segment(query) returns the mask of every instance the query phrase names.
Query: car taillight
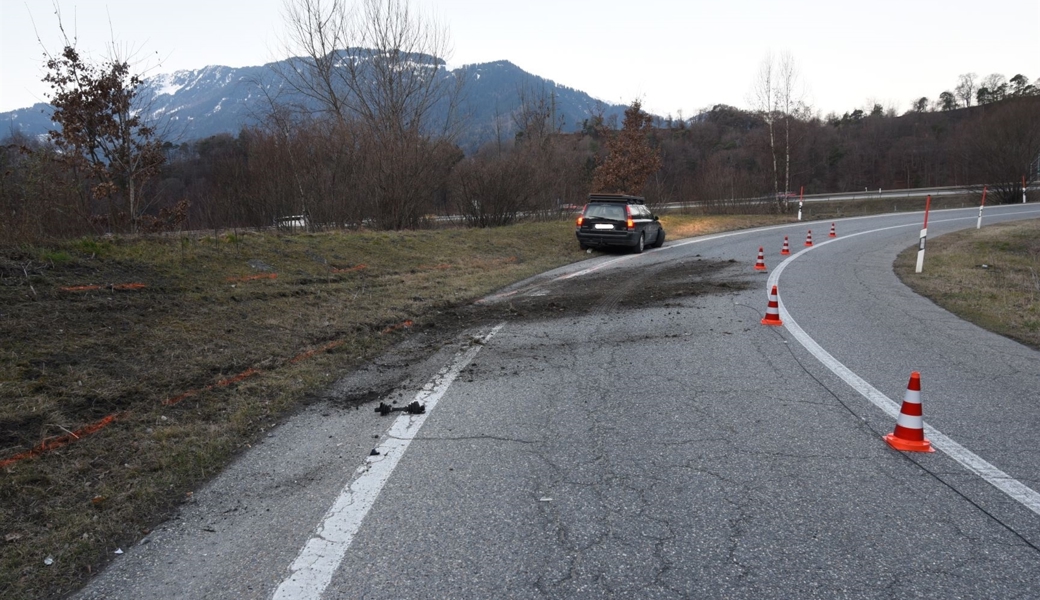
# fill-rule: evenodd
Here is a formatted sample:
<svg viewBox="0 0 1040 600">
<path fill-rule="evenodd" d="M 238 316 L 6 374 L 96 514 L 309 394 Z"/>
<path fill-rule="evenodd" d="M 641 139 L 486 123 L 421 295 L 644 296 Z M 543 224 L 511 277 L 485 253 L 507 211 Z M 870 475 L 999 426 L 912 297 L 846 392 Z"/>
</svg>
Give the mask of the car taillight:
<svg viewBox="0 0 1040 600">
<path fill-rule="evenodd" d="M 580 227 L 582 225 L 584 217 L 583 216 L 579 216 L 576 221 L 576 226 Z"/>
<path fill-rule="evenodd" d="M 627 229 L 631 230 L 635 228 L 634 220 L 632 216 L 630 207 L 626 205 L 627 222 L 626 220 Z"/>
</svg>

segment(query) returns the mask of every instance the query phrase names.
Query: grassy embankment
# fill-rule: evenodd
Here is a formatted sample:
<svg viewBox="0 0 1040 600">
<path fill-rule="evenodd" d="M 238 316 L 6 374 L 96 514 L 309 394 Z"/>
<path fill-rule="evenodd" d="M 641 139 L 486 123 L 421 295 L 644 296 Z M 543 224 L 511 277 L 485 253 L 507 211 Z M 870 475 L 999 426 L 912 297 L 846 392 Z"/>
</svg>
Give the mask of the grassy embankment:
<svg viewBox="0 0 1040 600">
<path fill-rule="evenodd" d="M 344 374 L 373 357 L 410 330 L 432 326 L 447 308 L 467 303 L 509 283 L 585 257 L 574 240 L 572 219 L 494 229 L 280 235 L 248 233 L 129 239 L 83 239 L 39 247 L 0 250 L 0 598 L 58 597 L 75 589 L 113 557 L 114 550 L 130 546 L 255 439 Z M 787 221 L 792 217 L 756 216 L 697 217 L 668 216 L 663 219 L 670 240 L 713 232 Z"/>
<path fill-rule="evenodd" d="M 895 263 L 896 274 L 912 289 L 965 320 L 1040 350 L 1040 219 L 1006 224 L 984 225 L 981 230 L 969 229 L 928 240 L 923 273 L 916 274 L 917 245 L 901 253 Z"/>
</svg>

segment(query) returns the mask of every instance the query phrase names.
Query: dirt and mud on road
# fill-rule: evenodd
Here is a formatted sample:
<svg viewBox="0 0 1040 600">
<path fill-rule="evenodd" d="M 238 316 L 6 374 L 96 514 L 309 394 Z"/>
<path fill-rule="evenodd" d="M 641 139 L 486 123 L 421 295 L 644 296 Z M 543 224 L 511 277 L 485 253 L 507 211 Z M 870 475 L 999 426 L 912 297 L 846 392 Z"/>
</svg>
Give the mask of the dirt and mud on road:
<svg viewBox="0 0 1040 600">
<path fill-rule="evenodd" d="M 560 278 L 519 287 L 508 292 L 494 295 L 457 311 L 471 322 L 487 322 L 536 319 L 540 320 L 595 313 L 621 312 L 654 306 L 675 306 L 685 298 L 706 295 L 731 293 L 747 289 L 751 284 L 734 261 L 719 261 L 695 258 L 658 263 L 641 268 L 589 273 L 580 277 Z"/>
<path fill-rule="evenodd" d="M 572 278 L 560 277 L 521 284 L 470 304 L 432 312 L 416 323 L 404 340 L 332 386 L 321 399 L 340 407 L 353 407 L 385 399 L 394 405 L 411 400 L 408 395 L 391 396 L 414 365 L 455 340 L 467 329 L 495 324 L 566 319 L 592 314 L 612 315 L 620 320 L 626 312 L 653 307 L 679 308 L 687 301 L 698 296 L 730 294 L 747 289 L 753 283 L 735 262 L 696 258 L 658 263 L 639 269 L 598 272 Z"/>
</svg>

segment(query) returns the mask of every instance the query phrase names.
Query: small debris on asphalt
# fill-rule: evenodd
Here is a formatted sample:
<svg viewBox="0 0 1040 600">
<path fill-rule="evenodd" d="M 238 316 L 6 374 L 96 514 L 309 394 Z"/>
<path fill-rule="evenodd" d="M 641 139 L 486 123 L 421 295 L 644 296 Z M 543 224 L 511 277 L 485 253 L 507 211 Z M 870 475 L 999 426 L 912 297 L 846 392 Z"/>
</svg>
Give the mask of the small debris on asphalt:
<svg viewBox="0 0 1040 600">
<path fill-rule="evenodd" d="M 372 449 L 370 453 L 370 456 L 379 456 L 381 453 L 376 449 Z"/>
<path fill-rule="evenodd" d="M 395 407 L 385 403 L 382 401 L 374 411 L 383 416 L 387 416 L 393 412 L 406 412 L 410 414 L 416 415 L 425 413 L 425 406 L 418 403 L 418 401 L 414 401 L 404 407 Z"/>
</svg>

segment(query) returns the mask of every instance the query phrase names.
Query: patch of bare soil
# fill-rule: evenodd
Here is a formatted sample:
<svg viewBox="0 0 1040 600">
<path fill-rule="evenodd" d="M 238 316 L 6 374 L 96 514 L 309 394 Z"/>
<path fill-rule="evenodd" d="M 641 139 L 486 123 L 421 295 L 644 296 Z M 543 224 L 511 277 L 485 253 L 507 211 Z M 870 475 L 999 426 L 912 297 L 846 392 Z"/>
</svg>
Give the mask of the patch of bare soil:
<svg viewBox="0 0 1040 600">
<path fill-rule="evenodd" d="M 669 305 L 691 297 L 738 292 L 748 288 L 751 283 L 738 274 L 734 261 L 718 261 L 695 258 L 685 260 L 664 262 L 642 268 L 613 270 L 572 278 L 531 284 L 506 293 L 493 295 L 482 301 L 449 311 L 444 315 L 431 318 L 428 325 L 448 326 L 455 321 L 470 323 L 488 323 L 505 321 L 542 320 L 588 314 L 630 310 Z"/>
</svg>

